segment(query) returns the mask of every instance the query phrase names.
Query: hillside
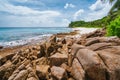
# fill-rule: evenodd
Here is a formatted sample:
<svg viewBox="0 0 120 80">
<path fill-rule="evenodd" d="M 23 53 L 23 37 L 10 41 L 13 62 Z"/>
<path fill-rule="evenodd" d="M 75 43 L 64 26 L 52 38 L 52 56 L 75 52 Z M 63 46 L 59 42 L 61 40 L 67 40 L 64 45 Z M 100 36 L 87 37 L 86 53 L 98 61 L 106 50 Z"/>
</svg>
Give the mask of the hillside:
<svg viewBox="0 0 120 80">
<path fill-rule="evenodd" d="M 105 27 L 113 20 L 120 15 L 120 10 L 116 11 L 115 11 L 110 14 L 107 15 L 109 16 L 106 16 L 101 19 L 100 19 L 93 21 L 87 22 L 83 21 L 79 21 L 71 22 L 69 25 L 70 28 L 79 27 Z"/>
</svg>

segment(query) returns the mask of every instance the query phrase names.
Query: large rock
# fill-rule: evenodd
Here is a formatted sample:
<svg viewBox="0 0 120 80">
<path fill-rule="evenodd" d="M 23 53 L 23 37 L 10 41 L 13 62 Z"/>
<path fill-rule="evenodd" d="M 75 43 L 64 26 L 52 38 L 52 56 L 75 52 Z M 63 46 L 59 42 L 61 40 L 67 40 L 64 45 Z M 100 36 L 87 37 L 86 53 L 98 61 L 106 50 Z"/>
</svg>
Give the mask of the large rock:
<svg viewBox="0 0 120 80">
<path fill-rule="evenodd" d="M 120 46 L 111 46 L 108 48 L 103 49 L 102 52 L 104 50 L 104 52 L 108 52 L 114 54 L 119 54 L 120 56 Z M 97 51 L 101 51 L 101 50 L 99 50 Z"/>
<path fill-rule="evenodd" d="M 30 67 L 27 69 L 29 74 L 28 73 L 27 80 L 39 80 L 38 76 L 36 75 L 36 71 L 31 67 Z"/>
<path fill-rule="evenodd" d="M 81 49 L 77 52 L 76 56 L 80 62 L 84 69 L 87 74 L 87 79 L 94 80 L 106 80 L 106 68 L 102 60 L 101 59 L 95 52 L 88 49 Z"/>
<path fill-rule="evenodd" d="M 50 66 L 48 65 L 37 65 L 36 68 L 36 72 L 37 76 L 41 79 L 46 79 L 47 76 L 49 72 Z"/>
<path fill-rule="evenodd" d="M 39 46 L 41 47 L 40 52 L 38 56 L 39 58 L 45 56 L 46 54 L 45 49 L 46 51 L 45 46 L 44 44 Z"/>
<path fill-rule="evenodd" d="M 7 69 L 12 65 L 11 61 L 7 61 L 5 64 L 0 67 L 0 79 L 2 79 L 5 73 L 6 71 L 7 73 Z"/>
<path fill-rule="evenodd" d="M 50 60 L 50 65 L 60 66 L 61 64 L 67 62 L 68 61 L 68 57 L 67 54 L 63 54 L 57 53 L 53 55 L 49 58 Z"/>
<path fill-rule="evenodd" d="M 87 47 L 88 49 L 96 51 L 97 50 L 106 49 L 104 48 L 112 46 L 112 43 L 95 43 L 97 44 L 93 44 Z"/>
<path fill-rule="evenodd" d="M 73 77 L 77 80 L 85 80 L 85 72 L 82 67 L 78 60 L 76 58 L 73 60 L 72 67 L 72 73 Z"/>
<path fill-rule="evenodd" d="M 39 65 L 47 65 L 48 63 L 47 58 L 45 57 L 40 57 L 42 58 L 38 58 L 36 61 L 36 64 Z"/>
<path fill-rule="evenodd" d="M 86 41 L 85 46 L 89 46 L 93 44 L 98 43 L 100 42 L 98 38 L 88 38 Z"/>
<path fill-rule="evenodd" d="M 103 50 L 101 51 L 97 51 L 97 52 L 101 57 L 105 64 L 106 64 L 108 72 L 107 80 L 120 80 L 120 55 L 119 54 L 115 54 L 107 51 L 107 52 Z"/>
<path fill-rule="evenodd" d="M 31 78 L 27 78 L 27 80 L 40 80 L 35 78 L 36 77 L 29 77 Z"/>
<path fill-rule="evenodd" d="M 51 69 L 51 74 L 55 80 L 67 80 L 67 74 L 65 70 L 66 69 L 64 69 L 60 67 L 53 66 Z"/>
<path fill-rule="evenodd" d="M 77 44 L 73 44 L 71 48 L 71 50 L 72 48 L 71 53 L 73 56 L 77 54 L 75 53 L 77 53 L 79 49 L 81 49 L 85 48 L 85 46 Z"/>
<path fill-rule="evenodd" d="M 95 31 L 90 33 L 86 34 L 86 38 L 91 38 L 100 36 L 98 37 L 100 37 L 105 35 L 106 31 L 105 29 L 99 29 Z"/>
<path fill-rule="evenodd" d="M 27 70 L 23 70 L 21 71 L 20 71 L 14 79 L 15 80 L 26 80 L 26 79 L 28 75 L 28 71 Z"/>
<path fill-rule="evenodd" d="M 55 36 L 51 36 L 50 39 L 51 44 L 52 43 L 56 43 L 57 41 L 57 36 L 53 35 Z"/>
<path fill-rule="evenodd" d="M 3 49 L 3 46 L 0 46 L 0 49 Z"/>
<path fill-rule="evenodd" d="M 16 53 L 12 53 L 6 54 L 4 52 L 3 56 L 1 53 L 0 60 L 0 65 L 3 65 L 7 60 L 11 60 L 11 59 L 15 54 Z"/>
<path fill-rule="evenodd" d="M 117 36 L 114 36 L 110 37 L 99 37 L 100 42 L 111 42 L 114 43 L 112 42 L 117 43 L 117 45 L 120 45 L 120 40 Z"/>
<path fill-rule="evenodd" d="M 27 70 L 25 70 L 27 65 L 29 64 L 29 60 L 25 60 L 21 62 L 21 64 L 18 63 L 18 64 L 16 65 L 17 69 L 14 69 L 14 72 L 13 71 L 11 76 L 8 79 L 8 80 L 14 80 L 17 75 L 19 74 L 23 76 L 22 74 L 24 73 L 24 74 L 26 74 L 25 76 L 27 76 L 26 71 L 27 73 L 29 72 Z M 23 73 L 20 73 L 21 71 L 23 71 Z M 25 70 L 25 73 L 24 73 L 24 70 Z M 19 77 L 19 76 L 18 77 Z"/>
<path fill-rule="evenodd" d="M 3 77 L 2 80 L 8 80 L 8 79 L 12 74 L 16 68 L 16 65 L 12 65 L 8 68 L 7 68 Z"/>
</svg>

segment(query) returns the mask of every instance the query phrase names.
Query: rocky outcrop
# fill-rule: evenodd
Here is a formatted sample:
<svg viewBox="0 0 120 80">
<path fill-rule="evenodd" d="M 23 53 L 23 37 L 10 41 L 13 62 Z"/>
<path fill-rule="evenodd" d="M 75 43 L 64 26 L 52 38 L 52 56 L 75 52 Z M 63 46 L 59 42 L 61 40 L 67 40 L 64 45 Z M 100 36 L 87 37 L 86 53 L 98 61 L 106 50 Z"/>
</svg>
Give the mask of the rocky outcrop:
<svg viewBox="0 0 120 80">
<path fill-rule="evenodd" d="M 63 54 L 57 53 L 55 54 L 51 56 L 50 55 L 49 61 L 50 59 L 50 64 L 51 66 L 56 65 L 54 66 L 59 66 L 63 63 L 67 62 L 68 61 L 68 57 L 67 54 Z"/>
<path fill-rule="evenodd" d="M 116 37 L 104 37 L 105 31 L 103 30 L 97 30 L 97 31 L 87 34 L 82 35 L 81 37 L 75 38 L 69 37 L 65 37 L 68 33 L 63 35 L 61 34 L 51 36 L 49 40 L 40 44 L 32 45 L 21 48 L 19 48 L 19 50 L 13 52 L 9 52 L 9 54 L 5 53 L 0 55 L 0 80 L 120 80 L 120 39 Z"/>
<path fill-rule="evenodd" d="M 64 69 L 60 67 L 53 66 L 51 69 L 51 75 L 52 75 L 54 79 L 59 80 L 67 80 L 67 75 L 65 69 Z"/>
<path fill-rule="evenodd" d="M 0 49 L 3 49 L 3 46 L 0 46 Z"/>
</svg>

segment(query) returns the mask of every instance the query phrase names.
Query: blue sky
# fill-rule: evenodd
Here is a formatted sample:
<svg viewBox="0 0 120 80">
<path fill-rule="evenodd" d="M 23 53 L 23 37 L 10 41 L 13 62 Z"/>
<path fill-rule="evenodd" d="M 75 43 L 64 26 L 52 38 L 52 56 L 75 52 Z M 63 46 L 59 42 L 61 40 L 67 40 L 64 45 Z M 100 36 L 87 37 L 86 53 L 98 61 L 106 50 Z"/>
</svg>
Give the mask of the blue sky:
<svg viewBox="0 0 120 80">
<path fill-rule="evenodd" d="M 91 21 L 102 18 L 102 17 L 106 16 L 112 6 L 113 5 L 108 3 L 107 1 L 103 3 L 99 0 L 0 0 L 0 27 L 64 27 L 68 26 L 68 24 L 72 21 L 83 20 L 87 21 Z"/>
</svg>

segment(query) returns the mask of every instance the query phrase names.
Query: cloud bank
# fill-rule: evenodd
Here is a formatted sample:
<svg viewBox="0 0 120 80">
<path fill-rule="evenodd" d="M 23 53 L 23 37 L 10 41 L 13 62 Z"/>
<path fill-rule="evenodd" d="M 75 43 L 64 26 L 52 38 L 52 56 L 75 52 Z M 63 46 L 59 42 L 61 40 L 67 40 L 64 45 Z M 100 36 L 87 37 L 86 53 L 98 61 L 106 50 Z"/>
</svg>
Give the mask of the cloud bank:
<svg viewBox="0 0 120 80">
<path fill-rule="evenodd" d="M 62 17 L 62 15 L 59 11 L 51 10 L 43 10 L 45 11 L 35 10 L 25 6 L 16 6 L 12 4 L 8 3 L 10 2 L 5 1 L 3 2 L 2 0 L 2 5 L 0 5 L 0 12 L 5 13 L 10 15 L 3 15 L 0 17 L 4 17 L 5 20 L 0 20 L 1 21 L 4 23 L 5 23 L 9 24 L 6 26 L 10 27 L 8 26 L 13 27 L 34 27 L 32 26 L 39 27 L 54 27 L 59 26 L 57 27 L 63 26 L 67 26 L 69 24 L 69 20 L 66 19 Z M 2 26 L 5 26 L 6 24 L 5 25 L 3 24 Z M 22 1 L 26 1 L 28 0 L 24 0 Z M 59 19 L 59 21 L 56 20 Z M 12 23 L 14 24 L 11 24 Z M 19 24 L 20 23 L 22 24 Z"/>
<path fill-rule="evenodd" d="M 108 14 L 109 11 L 113 5 L 114 4 L 110 4 L 109 1 L 107 1 L 103 3 L 102 4 L 101 0 L 97 0 L 97 1 L 87 8 L 89 8 L 89 11 L 84 12 L 84 14 L 78 14 L 77 17 L 76 17 L 72 19 L 79 20 L 91 21 L 95 20 L 100 19 Z M 75 15 L 78 11 L 79 13 L 79 9 L 76 13 L 75 11 Z M 79 19 L 78 17 L 79 15 Z"/>
<path fill-rule="evenodd" d="M 82 0 L 84 1 L 79 0 L 73 1 L 75 0 L 63 0 L 65 1 L 57 0 L 22 0 L 0 0 L 0 27 L 35 27 L 67 27 L 70 22 L 73 21 L 80 20 L 91 21 L 99 19 L 107 15 L 107 14 L 112 6 L 107 0 L 105 3 L 100 2 L 102 1 L 100 0 Z"/>
</svg>

